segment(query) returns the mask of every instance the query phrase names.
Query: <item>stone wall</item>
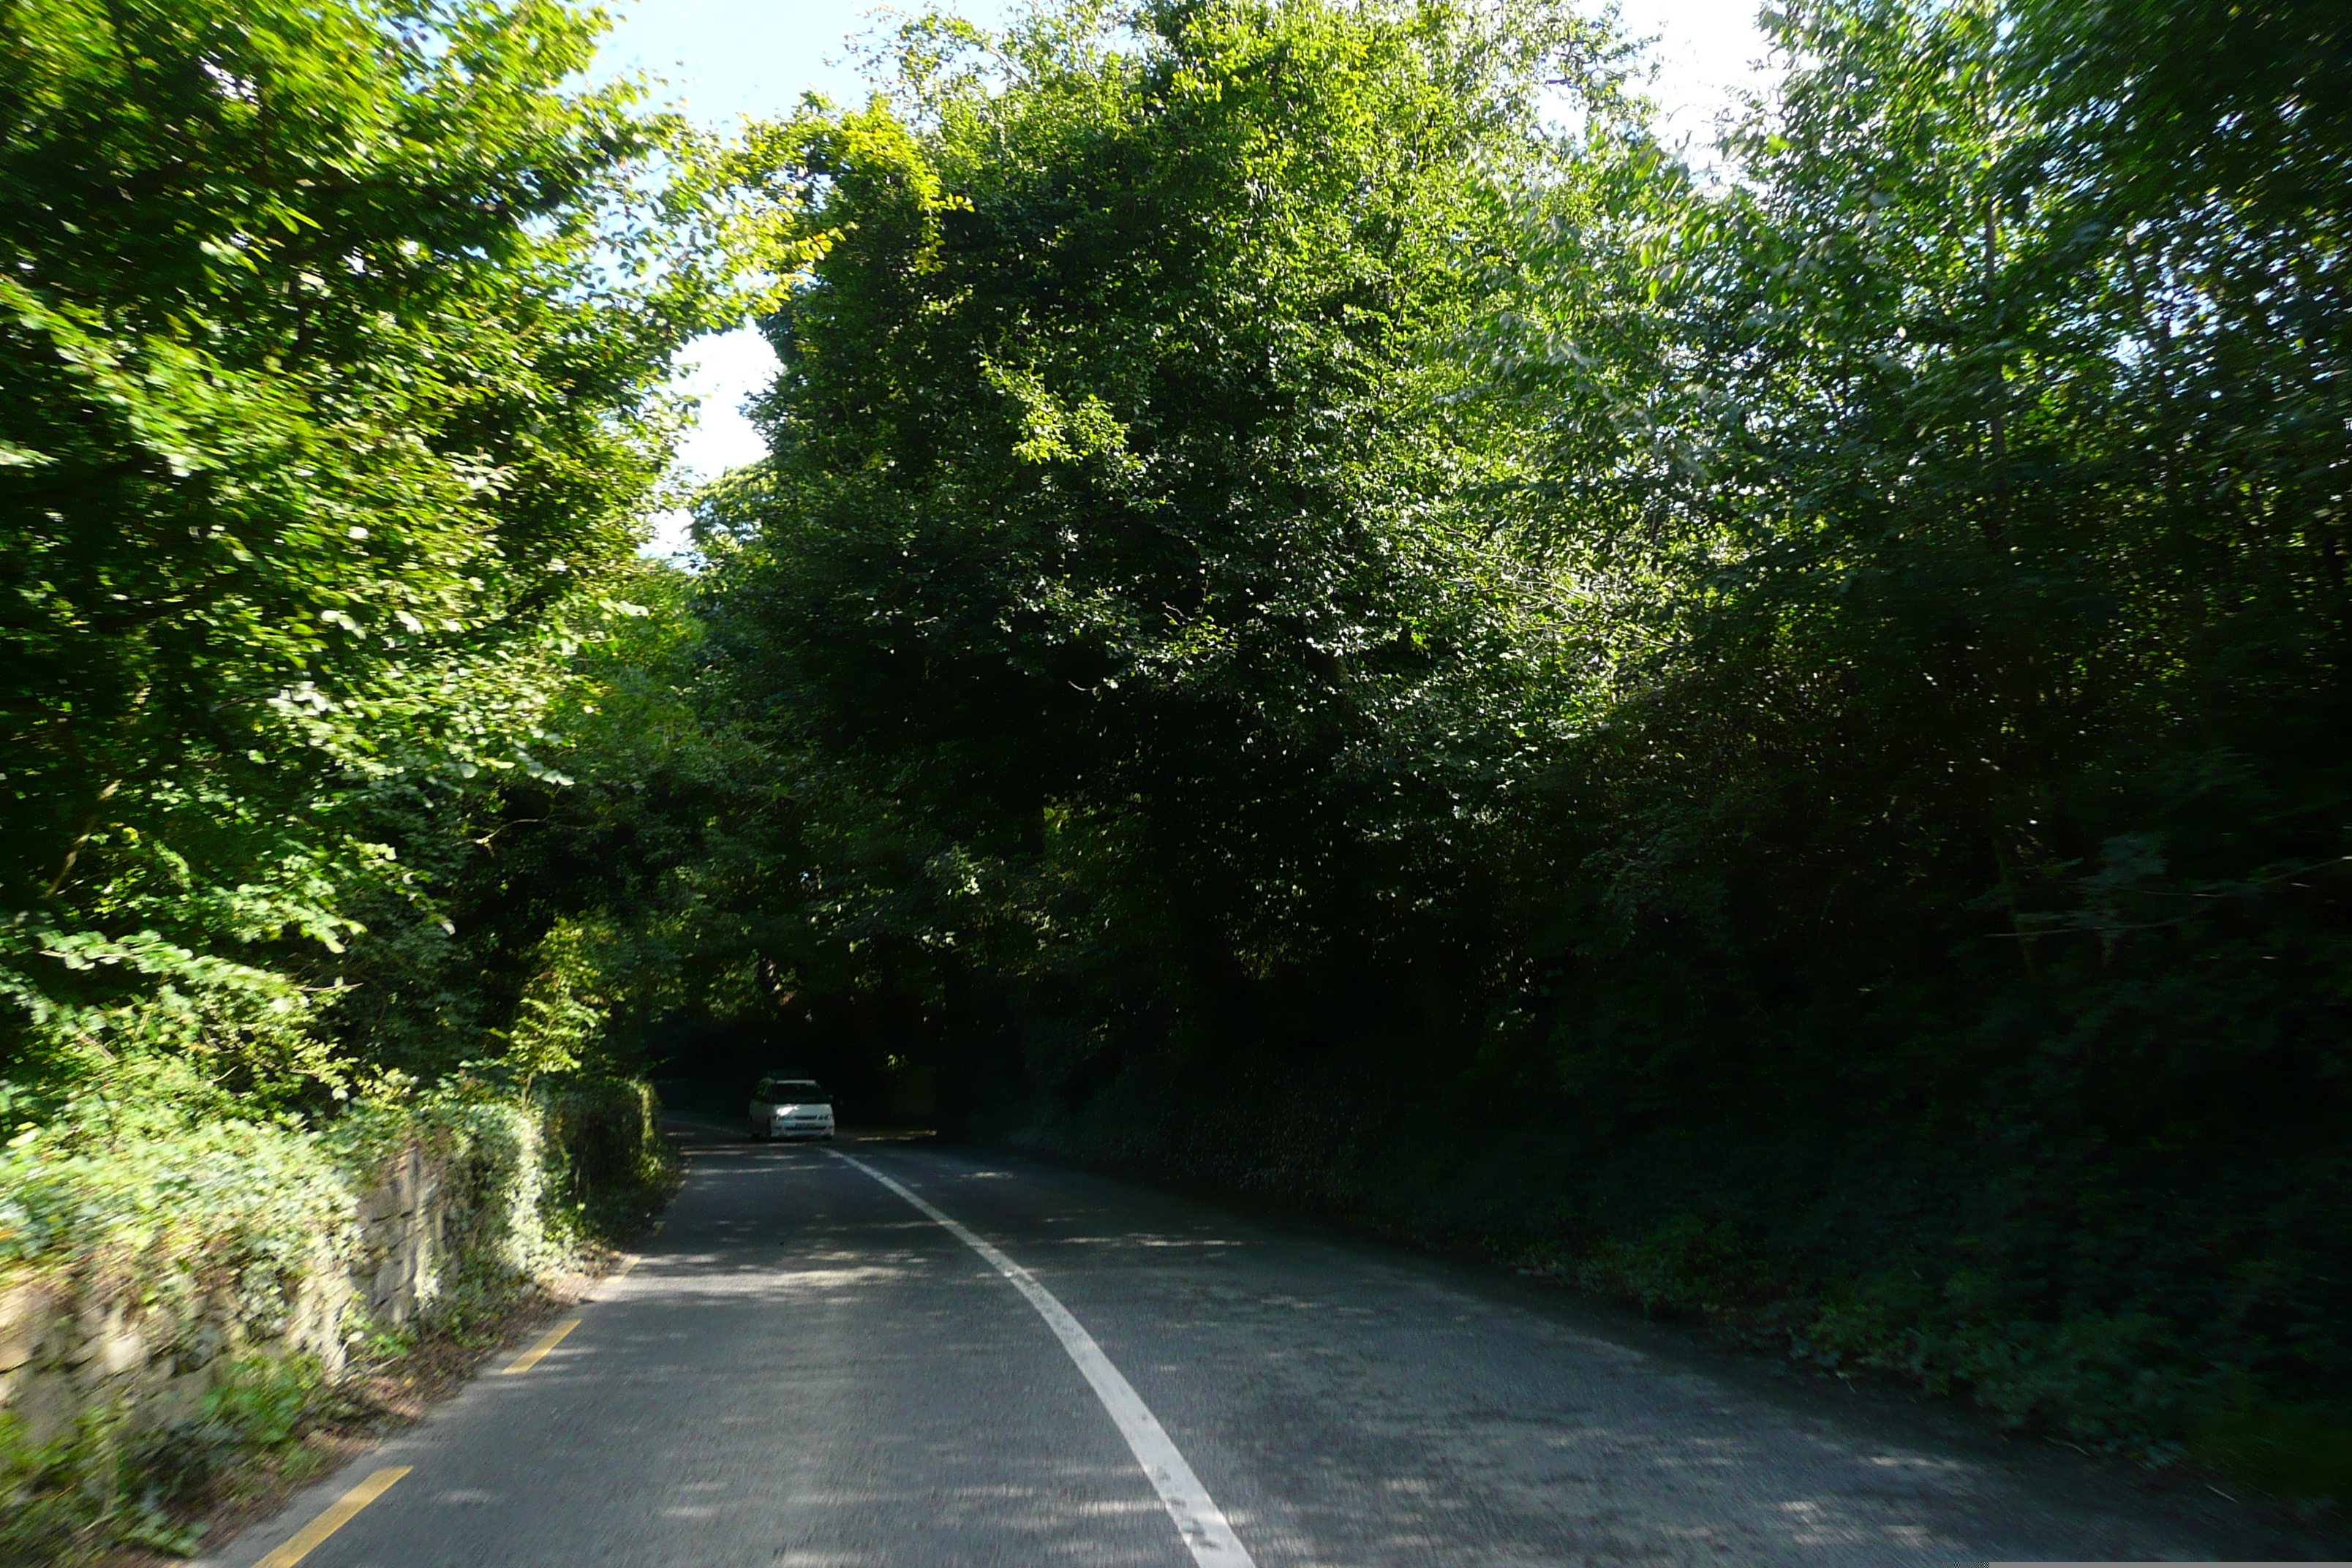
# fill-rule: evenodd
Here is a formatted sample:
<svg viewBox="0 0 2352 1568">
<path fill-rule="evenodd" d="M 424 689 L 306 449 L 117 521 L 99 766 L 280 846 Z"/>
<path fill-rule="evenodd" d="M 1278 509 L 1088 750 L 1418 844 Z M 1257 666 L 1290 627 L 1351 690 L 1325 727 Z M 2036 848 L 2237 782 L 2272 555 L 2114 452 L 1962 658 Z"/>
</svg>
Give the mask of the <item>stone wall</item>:
<svg viewBox="0 0 2352 1568">
<path fill-rule="evenodd" d="M 413 1146 L 391 1161 L 358 1205 L 361 1254 L 350 1274 L 369 1317 L 379 1325 L 397 1327 L 412 1321 L 420 1308 L 438 1294 L 441 1267 L 447 1255 L 450 1215 L 440 1166 Z"/>
<path fill-rule="evenodd" d="M 453 1289 L 491 1290 L 571 1266 L 582 1209 L 608 1198 L 628 1207 L 658 1194 L 668 1174 L 649 1085 L 599 1079 L 532 1098 L 446 1094 L 355 1110 L 323 1128 L 241 1122 L 186 1124 L 182 1134 L 74 1152 L 20 1138 L 0 1155 L 0 1551 L 9 1548 L 32 1503 L 85 1492 L 112 1498 L 130 1479 L 114 1461 L 127 1439 L 189 1424 L 231 1373 L 265 1382 L 255 1364 L 307 1358 L 332 1380 L 369 1336 L 415 1323 L 449 1301 Z M 247 1441 L 225 1431 L 205 1441 Z"/>
<path fill-rule="evenodd" d="M 39 1128 L 0 1145 L 0 1563 L 33 1565 L 89 1559 L 102 1547 L 170 1530 L 168 1510 L 200 1500 L 220 1477 L 299 1436 L 331 1384 L 374 1334 L 499 1308 L 512 1289 L 578 1266 L 583 1238 L 600 1224 L 627 1222 L 665 1194 L 675 1169 L 657 1134 L 652 1089 L 639 1081 L 603 1079 L 543 1087 L 528 1099 L 468 1084 L 352 1107 L 328 1122 L 154 1115 L 49 1140 Z"/>
<path fill-rule="evenodd" d="M 309 1354 L 332 1377 L 343 1371 L 350 1351 L 367 1332 L 408 1325 L 435 1300 L 457 1262 L 450 1247 L 480 1229 L 452 1209 L 479 1181 L 452 1180 L 444 1162 L 414 1144 L 388 1159 L 355 1198 L 344 1234 L 316 1237 L 308 1258 L 257 1266 L 224 1260 L 157 1278 L 131 1258 L 59 1279 L 33 1277 L 0 1284 L 0 1410 L 18 1423 L 18 1441 L 35 1450 L 68 1433 L 84 1412 L 103 1412 L 131 1432 L 171 1426 L 194 1417 L 223 1369 L 246 1357 Z"/>
</svg>

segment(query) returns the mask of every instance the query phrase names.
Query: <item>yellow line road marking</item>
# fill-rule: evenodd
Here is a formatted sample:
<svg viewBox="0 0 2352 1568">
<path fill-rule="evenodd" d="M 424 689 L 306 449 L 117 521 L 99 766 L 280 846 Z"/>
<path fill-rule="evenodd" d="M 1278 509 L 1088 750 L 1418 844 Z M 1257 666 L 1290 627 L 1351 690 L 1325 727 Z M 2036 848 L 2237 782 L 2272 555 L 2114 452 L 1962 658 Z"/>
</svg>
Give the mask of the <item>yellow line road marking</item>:
<svg viewBox="0 0 2352 1568">
<path fill-rule="evenodd" d="M 254 1568 L 291 1568 L 411 1470 L 405 1466 L 378 1469 L 345 1494 L 302 1530 L 257 1563 Z"/>
<path fill-rule="evenodd" d="M 557 1325 L 501 1371 L 503 1375 L 511 1375 L 529 1371 L 580 1323 L 581 1319 L 573 1318 Z"/>
<path fill-rule="evenodd" d="M 608 1300 L 642 1260 L 641 1255 L 625 1255 L 618 1267 L 593 1285 L 585 1300 L 600 1301 Z"/>
</svg>

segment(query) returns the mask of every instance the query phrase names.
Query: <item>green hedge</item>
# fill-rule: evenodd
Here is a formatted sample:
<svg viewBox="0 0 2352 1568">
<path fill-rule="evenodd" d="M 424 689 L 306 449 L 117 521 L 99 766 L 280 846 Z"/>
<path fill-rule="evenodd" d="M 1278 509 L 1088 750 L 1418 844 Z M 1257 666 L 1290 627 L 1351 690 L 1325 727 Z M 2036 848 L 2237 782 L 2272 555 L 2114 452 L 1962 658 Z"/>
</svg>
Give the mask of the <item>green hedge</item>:
<svg viewBox="0 0 2352 1568">
<path fill-rule="evenodd" d="M 16 1414 L 0 1409 L 0 1563 L 54 1563 L 121 1543 L 189 1544 L 173 1522 L 224 1471 L 295 1442 L 334 1386 L 318 1358 L 280 1342 L 321 1270 L 350 1271 L 363 1255 L 361 1202 L 394 1160 L 415 1149 L 441 1172 L 447 1220 L 436 1290 L 409 1326 L 373 1322 L 356 1301 L 334 1330 L 379 1354 L 494 1312 L 537 1279 L 582 1262 L 584 1247 L 660 1200 L 672 1173 L 671 1158 L 656 1134 L 652 1089 L 630 1079 L 564 1083 L 527 1097 L 468 1085 L 353 1107 L 321 1127 L 295 1119 L 206 1121 L 155 1100 L 99 1107 L 63 1125 L 25 1130 L 0 1154 L 0 1300 L 26 1285 L 53 1291 L 67 1303 L 128 1300 L 188 1331 L 199 1324 L 198 1301 L 229 1292 L 233 1330 L 197 1415 L 160 1426 L 121 1401 L 85 1406 L 70 1430 L 35 1437 Z"/>
<path fill-rule="evenodd" d="M 1996 1424 L 2162 1465 L 2194 1456 L 2282 1494 L 2352 1499 L 2352 1408 L 2341 1383 L 2310 1374 L 2346 1361 L 2335 1250 L 2243 1218 L 2263 1210 L 2237 1187 L 2134 1190 L 2147 1211 L 2125 1236 L 2095 1204 L 2104 1167 L 2064 1165 L 2043 1142 L 2044 1166 L 1925 1159 L 1898 1142 L 1816 1127 L 1673 1123 L 1612 1138 L 1512 1106 L 1437 1090 L 1401 1106 L 1345 1060 L 1225 1065 L 1147 1058 L 1088 1092 L 1037 1097 L 999 1124 L 1012 1142 L 1208 1190 L 1272 1198 L 1426 1243 L 1466 1247 L 1654 1314 L 1706 1323 L 1748 1344 L 1828 1372 L 1894 1378 L 1977 1404 Z"/>
</svg>

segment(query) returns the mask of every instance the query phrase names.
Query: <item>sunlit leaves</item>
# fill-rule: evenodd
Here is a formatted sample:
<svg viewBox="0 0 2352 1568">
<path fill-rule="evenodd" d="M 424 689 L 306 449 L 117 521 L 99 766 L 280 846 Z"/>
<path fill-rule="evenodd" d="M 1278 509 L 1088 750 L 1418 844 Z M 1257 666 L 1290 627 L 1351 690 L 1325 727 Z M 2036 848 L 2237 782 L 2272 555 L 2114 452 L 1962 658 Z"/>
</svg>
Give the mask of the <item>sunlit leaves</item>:
<svg viewBox="0 0 2352 1568">
<path fill-rule="evenodd" d="M 117 6 L 37 0 L 0 18 L 0 889 L 20 924 L 152 937 L 195 963 L 276 943 L 326 951 L 352 921 L 300 916 L 383 883 L 384 803 L 543 771 L 531 735 L 563 661 L 552 627 L 634 552 L 639 516 L 662 473 L 673 416 L 661 399 L 670 352 L 726 310 L 727 258 L 694 254 L 709 236 L 692 203 L 657 190 L 656 157 L 695 168 L 705 149 L 636 105 L 631 87 L 571 91 L 601 24 L 550 1 L 254 5 L 181 0 Z M 288 913 L 256 924 L 226 912 L 284 885 Z"/>
</svg>

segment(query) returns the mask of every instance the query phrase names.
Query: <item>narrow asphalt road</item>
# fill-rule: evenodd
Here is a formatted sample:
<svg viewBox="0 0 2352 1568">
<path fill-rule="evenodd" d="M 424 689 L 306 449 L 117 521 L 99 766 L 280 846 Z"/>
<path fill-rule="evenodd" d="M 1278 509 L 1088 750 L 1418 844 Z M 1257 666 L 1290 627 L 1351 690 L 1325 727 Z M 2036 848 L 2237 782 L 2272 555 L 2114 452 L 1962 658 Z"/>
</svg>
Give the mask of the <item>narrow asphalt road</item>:
<svg viewBox="0 0 2352 1568">
<path fill-rule="evenodd" d="M 1777 1386 L 1767 1374 L 1541 1290 L 1396 1251 L 1293 1233 L 1137 1187 L 1047 1167 L 879 1142 L 793 1147 L 728 1142 L 695 1137 L 688 1183 L 638 1266 L 577 1311 L 578 1324 L 525 1372 L 489 1371 L 447 1405 L 219 1552 L 220 1568 L 253 1568 L 369 1477 L 407 1470 L 300 1559 L 305 1568 L 719 1568 L 983 1564 L 1281 1565 L 1832 1564 L 1859 1568 L 2017 1560 L 2192 1560 L 2261 1555 L 2218 1524 L 2085 1472 L 2070 1481 L 2042 1459 L 1900 1422 L 1853 1394 Z M 1169 1468 L 1145 1469 L 1154 1440 L 1189 1467 L 1197 1518 L 1168 1506 Z M 1114 1371 L 1084 1372 L 1081 1341 Z"/>
</svg>

